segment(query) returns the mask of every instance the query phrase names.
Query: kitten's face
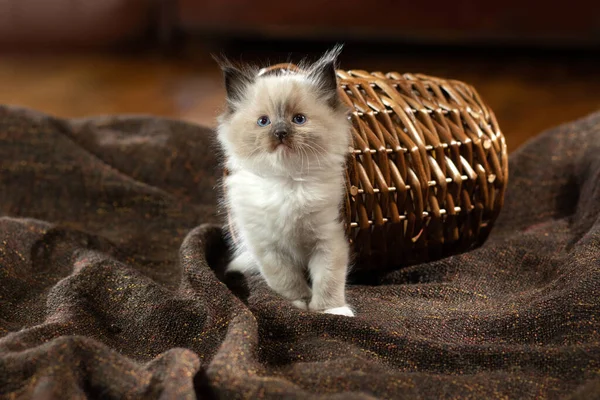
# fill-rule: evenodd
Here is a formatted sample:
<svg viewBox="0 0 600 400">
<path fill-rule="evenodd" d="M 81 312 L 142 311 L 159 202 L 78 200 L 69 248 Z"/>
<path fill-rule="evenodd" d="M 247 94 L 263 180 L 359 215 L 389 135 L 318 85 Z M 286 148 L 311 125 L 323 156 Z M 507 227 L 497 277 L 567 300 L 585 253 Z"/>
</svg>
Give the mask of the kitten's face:
<svg viewBox="0 0 600 400">
<path fill-rule="evenodd" d="M 228 88 L 229 110 L 220 117 L 219 138 L 229 158 L 243 168 L 262 173 L 289 174 L 303 174 L 325 168 L 331 168 L 344 162 L 350 142 L 350 125 L 347 115 L 348 109 L 338 101 L 335 77 L 328 84 L 323 76 L 304 74 L 274 74 L 262 76 L 247 76 L 241 79 L 237 86 Z M 326 73 L 335 73 L 332 66 Z"/>
</svg>

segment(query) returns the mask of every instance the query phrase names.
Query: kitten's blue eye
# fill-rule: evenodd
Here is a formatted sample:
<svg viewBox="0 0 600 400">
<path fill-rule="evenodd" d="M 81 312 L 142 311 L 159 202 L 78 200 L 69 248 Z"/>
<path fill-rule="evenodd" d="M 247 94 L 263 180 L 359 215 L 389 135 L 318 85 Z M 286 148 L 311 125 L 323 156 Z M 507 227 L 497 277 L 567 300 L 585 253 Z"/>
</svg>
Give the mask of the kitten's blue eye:
<svg viewBox="0 0 600 400">
<path fill-rule="evenodd" d="M 268 126 L 271 122 L 268 116 L 261 116 L 257 121 L 257 125 L 261 127 L 263 127 Z"/>
<path fill-rule="evenodd" d="M 305 123 L 307 119 L 303 114 L 297 114 L 293 117 L 292 121 L 296 124 L 301 125 Z"/>
</svg>

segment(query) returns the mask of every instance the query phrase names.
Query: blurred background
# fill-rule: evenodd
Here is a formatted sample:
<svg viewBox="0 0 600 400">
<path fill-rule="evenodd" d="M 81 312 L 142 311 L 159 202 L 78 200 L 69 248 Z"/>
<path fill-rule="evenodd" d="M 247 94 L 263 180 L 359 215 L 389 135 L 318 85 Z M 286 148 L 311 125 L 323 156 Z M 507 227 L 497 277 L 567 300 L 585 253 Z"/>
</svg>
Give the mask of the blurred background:
<svg viewBox="0 0 600 400">
<path fill-rule="evenodd" d="M 465 0 L 415 2 L 386 0 L 304 0 L 300 2 L 260 0 L 0 0 L 0 103 L 25 106 L 62 117 L 79 117 L 110 114 L 149 114 L 176 118 L 212 126 L 224 100 L 220 73 L 211 58 L 210 53 L 223 53 L 230 57 L 247 61 L 276 62 L 316 55 L 338 41 L 347 44 L 340 63 L 343 68 L 423 73 L 462 80 L 474 85 L 495 111 L 511 152 L 540 131 L 600 109 L 600 1 L 574 0 L 558 3 L 545 0 L 494 0 L 474 2 Z"/>
</svg>

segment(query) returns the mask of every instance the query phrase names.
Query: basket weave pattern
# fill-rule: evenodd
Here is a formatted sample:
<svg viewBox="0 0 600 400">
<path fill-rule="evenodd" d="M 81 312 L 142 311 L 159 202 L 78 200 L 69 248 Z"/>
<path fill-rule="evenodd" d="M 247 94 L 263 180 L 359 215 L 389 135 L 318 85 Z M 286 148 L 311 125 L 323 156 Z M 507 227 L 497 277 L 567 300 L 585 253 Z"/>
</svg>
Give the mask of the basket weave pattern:
<svg viewBox="0 0 600 400">
<path fill-rule="evenodd" d="M 502 207 L 508 176 L 507 147 L 494 115 L 472 87 L 460 81 L 447 80 L 425 75 L 338 70 L 338 91 L 341 98 L 351 109 L 353 143 L 350 149 L 346 174 L 347 195 L 342 210 L 347 235 L 354 251 L 357 271 L 361 272 L 409 265 L 437 259 L 468 250 L 482 243 L 487 237 Z M 298 70 L 294 64 L 280 64 L 264 69 L 261 74 L 284 69 L 292 73 Z"/>
<path fill-rule="evenodd" d="M 506 144 L 494 115 L 472 87 L 462 82 L 442 79 L 419 74 L 371 73 L 359 70 L 340 71 L 338 72 L 340 97 L 354 110 L 351 115 L 353 142 L 347 172 L 347 196 L 344 209 L 347 232 L 361 266 L 400 266 L 436 259 L 466 250 L 484 241 L 501 209 L 508 176 L 508 165 Z"/>
</svg>

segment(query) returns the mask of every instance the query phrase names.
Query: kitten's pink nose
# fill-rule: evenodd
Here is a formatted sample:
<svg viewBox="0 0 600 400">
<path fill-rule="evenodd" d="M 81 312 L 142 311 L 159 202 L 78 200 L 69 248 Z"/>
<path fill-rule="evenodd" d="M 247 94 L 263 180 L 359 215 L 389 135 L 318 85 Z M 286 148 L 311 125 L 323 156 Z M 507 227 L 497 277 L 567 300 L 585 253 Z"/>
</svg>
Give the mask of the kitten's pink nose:
<svg viewBox="0 0 600 400">
<path fill-rule="evenodd" d="M 288 134 L 289 133 L 285 130 L 279 129 L 274 132 L 275 138 L 276 136 L 279 140 L 283 140 Z"/>
</svg>

